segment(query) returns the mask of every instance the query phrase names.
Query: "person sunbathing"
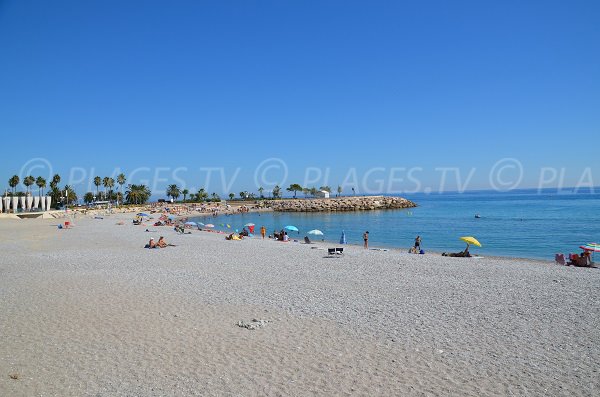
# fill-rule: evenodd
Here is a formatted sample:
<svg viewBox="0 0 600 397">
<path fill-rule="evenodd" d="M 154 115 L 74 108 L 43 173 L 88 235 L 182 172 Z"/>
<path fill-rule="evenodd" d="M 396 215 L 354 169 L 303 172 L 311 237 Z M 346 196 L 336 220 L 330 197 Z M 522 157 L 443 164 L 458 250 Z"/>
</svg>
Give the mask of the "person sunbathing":
<svg viewBox="0 0 600 397">
<path fill-rule="evenodd" d="M 442 253 L 442 256 L 453 257 L 471 257 L 471 255 L 469 252 L 468 246 L 465 250 L 457 253 Z"/>
<path fill-rule="evenodd" d="M 157 247 L 160 248 L 166 248 L 168 245 L 163 236 L 161 236 L 156 244 Z"/>
<path fill-rule="evenodd" d="M 157 244 L 155 243 L 154 238 L 151 237 L 148 244 L 146 244 L 144 248 L 157 248 Z"/>
</svg>

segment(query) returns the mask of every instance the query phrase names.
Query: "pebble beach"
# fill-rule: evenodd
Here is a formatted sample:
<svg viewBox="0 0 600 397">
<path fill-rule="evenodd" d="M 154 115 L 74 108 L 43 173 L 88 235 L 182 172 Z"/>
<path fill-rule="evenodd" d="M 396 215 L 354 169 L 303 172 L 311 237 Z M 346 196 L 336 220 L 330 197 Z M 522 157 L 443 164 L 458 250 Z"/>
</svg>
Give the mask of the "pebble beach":
<svg viewBox="0 0 600 397">
<path fill-rule="evenodd" d="M 438 254 L 412 255 L 396 250 L 366 250 L 357 246 L 344 246 L 344 255 L 327 256 L 327 248 L 336 244 L 283 243 L 257 237 L 227 242 L 222 234 L 194 230 L 191 234 L 176 234 L 171 227 L 133 226 L 131 214 L 115 214 L 99 219 L 83 216 L 73 220 L 74 228 L 58 230 L 57 219 L 3 220 L 0 225 L 0 396 L 266 396 L 345 395 L 370 396 L 594 396 L 600 393 L 600 306 L 598 299 L 600 269 L 565 267 L 548 262 L 509 258 L 446 258 Z M 151 237 L 164 236 L 173 247 L 151 250 L 142 248 Z"/>
</svg>

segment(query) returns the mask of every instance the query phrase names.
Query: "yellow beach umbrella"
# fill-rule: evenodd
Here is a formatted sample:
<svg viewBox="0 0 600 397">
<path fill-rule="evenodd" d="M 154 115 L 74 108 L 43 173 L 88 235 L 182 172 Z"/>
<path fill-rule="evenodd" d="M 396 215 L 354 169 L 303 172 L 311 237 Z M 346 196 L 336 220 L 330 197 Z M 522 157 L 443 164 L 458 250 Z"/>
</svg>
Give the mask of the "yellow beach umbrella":
<svg viewBox="0 0 600 397">
<path fill-rule="evenodd" d="M 480 247 L 482 246 L 480 242 L 475 238 L 471 236 L 463 236 L 465 237 L 460 237 L 460 239 L 468 244 L 471 244 Z"/>
</svg>

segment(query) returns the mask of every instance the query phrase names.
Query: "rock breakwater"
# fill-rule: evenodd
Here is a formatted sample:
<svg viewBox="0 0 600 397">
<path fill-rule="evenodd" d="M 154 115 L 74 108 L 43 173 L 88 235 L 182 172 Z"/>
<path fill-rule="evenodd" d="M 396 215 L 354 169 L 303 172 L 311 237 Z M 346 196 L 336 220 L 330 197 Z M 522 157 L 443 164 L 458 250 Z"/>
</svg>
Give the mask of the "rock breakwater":
<svg viewBox="0 0 600 397">
<path fill-rule="evenodd" d="M 418 206 L 414 202 L 400 197 L 374 196 L 361 196 L 357 197 L 324 198 L 310 199 L 289 199 L 272 202 L 271 205 L 272 210 L 278 212 L 322 212 L 345 211 L 359 211 L 389 209 L 397 209 L 412 208 Z"/>
</svg>

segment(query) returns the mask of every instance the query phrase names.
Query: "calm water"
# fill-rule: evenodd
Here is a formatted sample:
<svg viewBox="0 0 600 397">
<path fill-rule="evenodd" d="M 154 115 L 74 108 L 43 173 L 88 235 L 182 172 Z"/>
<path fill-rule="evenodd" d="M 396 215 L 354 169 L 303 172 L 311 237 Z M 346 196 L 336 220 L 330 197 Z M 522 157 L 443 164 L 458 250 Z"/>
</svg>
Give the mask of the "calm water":
<svg viewBox="0 0 600 397">
<path fill-rule="evenodd" d="M 489 192 L 472 192 L 460 194 L 416 194 L 405 196 L 418 203 L 419 207 L 415 209 L 340 213 L 276 213 L 223 216 L 211 219 L 218 229 L 227 230 L 219 224 L 230 224 L 233 229 L 241 229 L 246 222 L 256 223 L 257 232 L 261 225 L 265 225 L 269 233 L 291 224 L 299 228 L 300 233 L 291 232 L 289 237 L 302 239 L 308 230 L 318 229 L 324 232 L 326 241 L 338 242 L 343 230 L 349 243 L 362 244 L 362 233 L 367 229 L 370 233 L 370 246 L 406 248 L 412 245 L 416 235 L 422 236 L 422 249 L 438 251 L 458 251 L 464 249 L 464 244 L 458 238 L 465 235 L 473 235 L 483 244 L 482 248 L 473 247 L 472 252 L 484 255 L 495 255 L 547 259 L 552 259 L 556 252 L 579 252 L 578 245 L 589 242 L 600 242 L 600 194 L 580 193 L 557 194 L 553 193 L 539 194 L 533 190 L 507 193 Z M 474 214 L 480 214 L 481 218 L 475 219 Z"/>
</svg>

